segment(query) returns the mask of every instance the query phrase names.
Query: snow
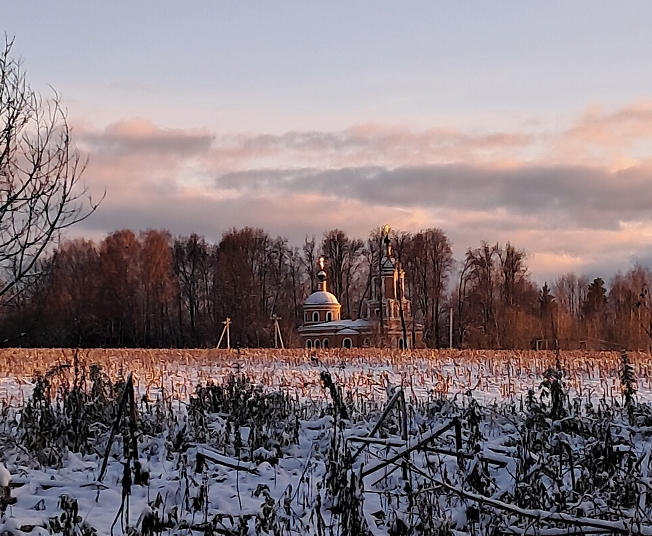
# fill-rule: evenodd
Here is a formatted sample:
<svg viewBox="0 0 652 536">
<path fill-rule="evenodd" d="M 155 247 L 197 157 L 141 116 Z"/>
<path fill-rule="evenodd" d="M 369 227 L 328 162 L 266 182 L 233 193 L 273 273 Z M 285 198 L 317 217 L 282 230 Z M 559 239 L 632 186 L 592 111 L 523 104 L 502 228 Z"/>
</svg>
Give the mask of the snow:
<svg viewBox="0 0 652 536">
<path fill-rule="evenodd" d="M 339 305 L 337 298 L 331 293 L 327 291 L 320 290 L 313 293 L 308 297 L 304 304 L 305 305 Z"/>
<path fill-rule="evenodd" d="M 121 433 L 112 447 L 104 479 L 98 482 L 110 426 L 103 427 L 94 450 L 83 453 L 58 445 L 58 461 L 46 465 L 20 442 L 22 396 L 15 391 L 7 398 L 0 428 L 0 486 L 11 486 L 11 500 L 0 515 L 0 534 L 49 534 L 54 519 L 62 520 L 66 495 L 76 502 L 79 516 L 78 533 L 85 522 L 99 534 L 144 534 L 151 518 L 170 523 L 170 534 L 197 534 L 205 522 L 225 534 L 237 532 L 239 522 L 247 524 L 246 535 L 275 533 L 263 524 L 273 519 L 286 535 L 318 534 L 319 515 L 334 534 L 342 534 L 341 508 L 354 510 L 360 500 L 360 516 L 371 534 L 383 535 L 403 523 L 412 527 L 418 508 L 430 508 L 428 532 L 440 525 L 442 534 L 490 534 L 488 527 L 500 525 L 505 533 L 525 534 L 529 522 L 541 534 L 566 534 L 570 526 L 652 535 L 652 505 L 648 499 L 652 459 L 652 411 L 644 402 L 649 396 L 649 378 L 639 375 L 639 403 L 631 414 L 623 407 L 616 367 L 584 366 L 582 375 L 566 376 L 565 416 L 552 418 L 550 396 L 526 397 L 523 386 L 539 391 L 544 364 L 466 362 L 448 363 L 436 373 L 426 361 L 366 363 L 350 357 L 344 363 L 309 363 L 274 362 L 266 369 L 245 370 L 262 389 L 253 388 L 230 405 L 198 411 L 189 382 L 206 378 L 193 364 L 164 364 L 169 386 L 160 389 L 135 380 L 138 391 L 150 399 L 138 405 L 138 455 L 142 470 L 150 473 L 147 483 L 130 485 L 128 497 L 123 497 L 125 452 Z M 389 399 L 388 384 L 402 386 L 407 400 L 407 442 L 402 436 L 398 403 L 374 438 L 368 438 Z M 335 415 L 327 393 L 317 379 L 326 365 L 348 401 L 352 419 L 344 420 Z M 473 385 L 500 385 L 505 379 L 522 386 L 503 397 L 491 389 L 468 390 Z M 238 421 L 235 415 L 254 415 L 276 407 L 263 421 Z M 213 365 L 207 370 L 220 371 L 212 380 L 219 384 L 233 368 Z M 463 451 L 456 451 L 455 417 L 461 421 Z M 408 462 L 412 498 L 407 492 L 402 467 L 403 459 Z M 289 394 L 282 403 L 265 395 L 278 389 Z M 443 376 L 451 379 L 447 393 L 434 389 Z M 366 441 L 365 448 L 346 470 L 346 460 Z M 298 381 L 310 382 L 300 396 L 296 386 Z M 333 486 L 342 486 L 335 496 L 329 494 Z M 479 504 L 479 522 L 471 521 Z M 635 498 L 625 495 L 635 489 Z M 346 487 L 354 480 L 353 492 Z M 570 457 L 561 446 L 568 445 Z"/>
<path fill-rule="evenodd" d="M 463 395 L 471 389 L 476 398 L 486 403 L 511 397 L 518 398 L 532 388 L 537 389 L 546 370 L 555 364 L 556 352 L 472 350 L 419 350 L 406 352 L 372 349 L 330 350 L 267 350 L 245 349 L 238 351 L 197 350 L 138 350 L 93 349 L 81 354 L 82 363 L 99 363 L 112 379 L 123 377 L 127 367 L 133 374 L 138 396 L 146 395 L 153 399 L 162 395 L 186 401 L 197 385 L 211 381 L 219 383 L 235 372 L 243 372 L 266 388 L 281 389 L 303 400 L 323 401 L 327 396 L 321 387 L 319 374 L 326 367 L 336 382 L 353 397 L 373 402 L 383 401 L 386 396 L 385 389 L 388 382 L 405 388 L 407 396 L 424 400 L 434 396 L 447 395 Z M 561 353 L 562 364 L 568 375 L 567 383 L 570 394 L 615 397 L 620 397 L 620 352 L 602 352 L 568 351 Z M 44 374 L 51 365 L 61 362 L 63 353 L 68 362 L 73 356 L 57 349 L 10 350 L 0 350 L 0 400 L 6 405 L 21 405 L 29 398 L 32 388 L 32 377 L 37 370 Z M 630 356 L 638 383 L 638 396 L 652 401 L 652 356 L 643 352 L 630 352 Z"/>
<path fill-rule="evenodd" d="M 0 463 L 0 487 L 6 487 L 10 485 L 11 479 L 11 474 L 4 465 L 5 464 Z"/>
</svg>

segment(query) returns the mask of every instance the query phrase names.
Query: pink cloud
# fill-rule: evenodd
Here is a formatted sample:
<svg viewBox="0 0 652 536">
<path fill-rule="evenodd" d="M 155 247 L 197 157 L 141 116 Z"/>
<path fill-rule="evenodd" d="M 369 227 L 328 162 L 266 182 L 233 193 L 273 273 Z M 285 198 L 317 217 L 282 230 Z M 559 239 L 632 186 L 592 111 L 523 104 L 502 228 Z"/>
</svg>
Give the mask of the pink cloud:
<svg viewBox="0 0 652 536">
<path fill-rule="evenodd" d="M 94 193 L 107 189 L 107 199 L 86 229 L 90 234 L 126 226 L 137 228 L 164 227 L 175 233 L 200 232 L 215 240 L 231 226 L 257 225 L 299 241 L 306 234 L 318 234 L 331 227 L 345 228 L 351 235 L 365 235 L 370 228 L 386 223 L 409 231 L 431 226 L 443 227 L 453 239 L 458 257 L 481 240 L 512 242 L 531 251 L 531 269 L 545 275 L 559 265 L 559 272 L 604 263 L 616 257 L 622 262 L 643 252 L 650 224 L 652 156 L 641 144 L 652 138 L 652 101 L 640 101 L 610 112 L 598 106 L 585 110 L 569 128 L 558 130 L 539 124 L 512 132 L 478 128 L 464 130 L 446 126 L 418 130 L 396 125 L 364 124 L 333 132 L 306 131 L 281 134 L 216 134 L 203 129 L 165 128 L 140 119 L 123 120 L 99 129 L 78 125 L 74 133 L 80 146 L 91 155 L 85 179 Z"/>
<path fill-rule="evenodd" d="M 213 135 L 205 129 L 185 129 L 163 128 L 143 119 L 134 118 L 127 120 L 123 120 L 109 125 L 103 129 L 91 129 L 87 127 L 77 128 L 75 133 L 80 143 L 94 153 L 99 153 L 115 155 L 141 154 L 146 153 L 168 156 L 172 155 L 183 157 L 204 153 L 208 150 L 213 140 Z"/>
<path fill-rule="evenodd" d="M 598 104 L 588 107 L 567 130 L 549 136 L 550 140 L 550 151 L 548 157 L 557 162 L 594 163 L 617 169 L 634 166 L 637 162 L 652 157 L 652 100 L 641 100 L 613 110 L 609 110 Z"/>
<path fill-rule="evenodd" d="M 402 127 L 373 124 L 355 126 L 347 130 L 335 132 L 290 132 L 281 135 L 237 136 L 224 136 L 217 138 L 212 150 L 215 165 L 221 169 L 231 171 L 256 167 L 335 167 L 381 165 L 391 167 L 406 165 L 424 165 L 437 163 L 487 161 L 493 158 L 512 158 L 531 143 L 530 134 L 494 132 L 467 133 L 448 128 L 415 131 Z"/>
</svg>

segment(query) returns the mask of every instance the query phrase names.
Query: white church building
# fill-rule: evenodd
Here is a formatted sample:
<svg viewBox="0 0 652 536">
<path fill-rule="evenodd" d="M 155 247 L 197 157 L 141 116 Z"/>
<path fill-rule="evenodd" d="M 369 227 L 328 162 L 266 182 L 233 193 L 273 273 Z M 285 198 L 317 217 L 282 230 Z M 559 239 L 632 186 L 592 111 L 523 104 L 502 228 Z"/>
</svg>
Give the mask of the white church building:
<svg viewBox="0 0 652 536">
<path fill-rule="evenodd" d="M 320 258 L 320 270 L 317 275 L 320 287 L 308 297 L 303 306 L 303 323 L 298 331 L 304 345 L 308 349 L 386 346 L 394 348 L 407 348 L 422 346 L 423 327 L 414 320 L 410 300 L 405 297 L 404 272 L 392 254 L 388 238 L 385 238 L 379 274 L 372 277 L 372 294 L 370 299 L 365 300 L 362 317 L 357 319 L 341 319 L 341 306 L 336 296 L 328 291 L 323 258 Z M 378 275 L 382 279 L 378 285 Z"/>
</svg>

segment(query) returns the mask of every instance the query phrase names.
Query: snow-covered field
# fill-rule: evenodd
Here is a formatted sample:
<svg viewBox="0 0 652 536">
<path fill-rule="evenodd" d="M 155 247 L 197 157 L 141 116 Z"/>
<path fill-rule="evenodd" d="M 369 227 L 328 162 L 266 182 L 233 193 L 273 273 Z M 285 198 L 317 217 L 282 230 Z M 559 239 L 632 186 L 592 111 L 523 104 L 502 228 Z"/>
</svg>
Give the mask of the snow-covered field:
<svg viewBox="0 0 652 536">
<path fill-rule="evenodd" d="M 10 350 L 0 353 L 2 413 L 0 459 L 11 476 L 8 489 L 0 467 L 0 534 L 302 534 L 652 534 L 652 441 L 652 410 L 646 402 L 651 392 L 648 354 L 629 354 L 630 366 L 624 367 L 620 354 L 562 353 L 557 364 L 554 353 L 514 352 L 423 352 L 404 354 L 368 350 L 309 354 L 303 351 L 253 352 L 110 350 L 79 351 L 76 366 L 72 350 Z M 635 377 L 639 392 L 624 406 L 623 392 Z M 133 405 L 129 397 L 128 373 L 133 373 Z M 48 375 L 35 384 L 31 380 L 37 371 Z M 109 443 L 106 472 L 101 469 Z"/>
<path fill-rule="evenodd" d="M 300 399 L 322 400 L 326 395 L 319 382 L 320 371 L 326 367 L 344 390 L 367 401 L 384 401 L 387 382 L 404 387 L 409 398 L 426 399 L 430 396 L 464 394 L 471 388 L 476 398 L 487 401 L 525 394 L 528 388 L 538 388 L 545 371 L 555 364 L 556 352 L 533 351 L 421 350 L 410 352 L 375 349 L 334 350 L 326 351 L 245 349 L 241 351 L 199 350 L 91 349 L 77 351 L 79 361 L 84 364 L 99 363 L 111 379 L 122 377 L 132 371 L 136 389 L 141 393 L 154 394 L 164 388 L 169 396 L 186 400 L 197 384 L 211 381 L 220 382 L 234 372 L 241 372 L 268 388 L 283 390 Z M 37 372 L 43 373 L 53 366 L 62 363 L 73 363 L 75 351 L 56 349 L 0 349 L 0 401 L 13 404 L 23 402 L 31 392 L 31 380 Z M 571 392 L 581 394 L 591 391 L 594 395 L 619 396 L 620 352 L 563 351 L 560 356 Z M 627 354 L 635 369 L 639 395 L 646 398 L 652 397 L 652 360 L 649 353 L 632 352 Z"/>
</svg>

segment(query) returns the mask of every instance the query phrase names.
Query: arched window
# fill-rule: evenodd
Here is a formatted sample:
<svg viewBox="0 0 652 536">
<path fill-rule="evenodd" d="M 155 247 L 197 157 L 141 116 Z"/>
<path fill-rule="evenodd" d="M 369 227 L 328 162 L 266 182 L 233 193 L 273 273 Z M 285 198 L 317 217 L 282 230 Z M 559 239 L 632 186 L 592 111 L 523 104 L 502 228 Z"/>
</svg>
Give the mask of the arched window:
<svg viewBox="0 0 652 536">
<path fill-rule="evenodd" d="M 352 340 L 348 337 L 344 339 L 342 344 L 343 348 L 349 349 L 352 348 Z"/>
<path fill-rule="evenodd" d="M 312 341 L 309 339 L 307 339 L 306 342 L 306 347 L 307 349 L 311 349 L 312 347 Z"/>
<path fill-rule="evenodd" d="M 322 345 L 325 349 L 329 348 L 329 339 L 324 337 Z"/>
<path fill-rule="evenodd" d="M 363 343 L 365 347 L 367 347 L 371 346 L 371 342 L 369 338 L 365 338 Z"/>
<path fill-rule="evenodd" d="M 332 321 L 332 312 L 330 311 L 329 310 L 326 314 L 326 321 L 328 322 Z"/>
<path fill-rule="evenodd" d="M 398 341 L 398 348 L 400 349 L 404 349 L 404 341 L 401 337 Z"/>
<path fill-rule="evenodd" d="M 318 311 L 314 311 L 312 317 L 313 322 L 318 322 L 319 320 L 319 313 Z"/>
<path fill-rule="evenodd" d="M 315 349 L 319 349 L 321 345 L 319 339 L 315 339 L 314 344 Z"/>
<path fill-rule="evenodd" d="M 309 321 L 309 315 L 306 311 L 304 314 L 304 321 L 307 322 Z"/>
</svg>

